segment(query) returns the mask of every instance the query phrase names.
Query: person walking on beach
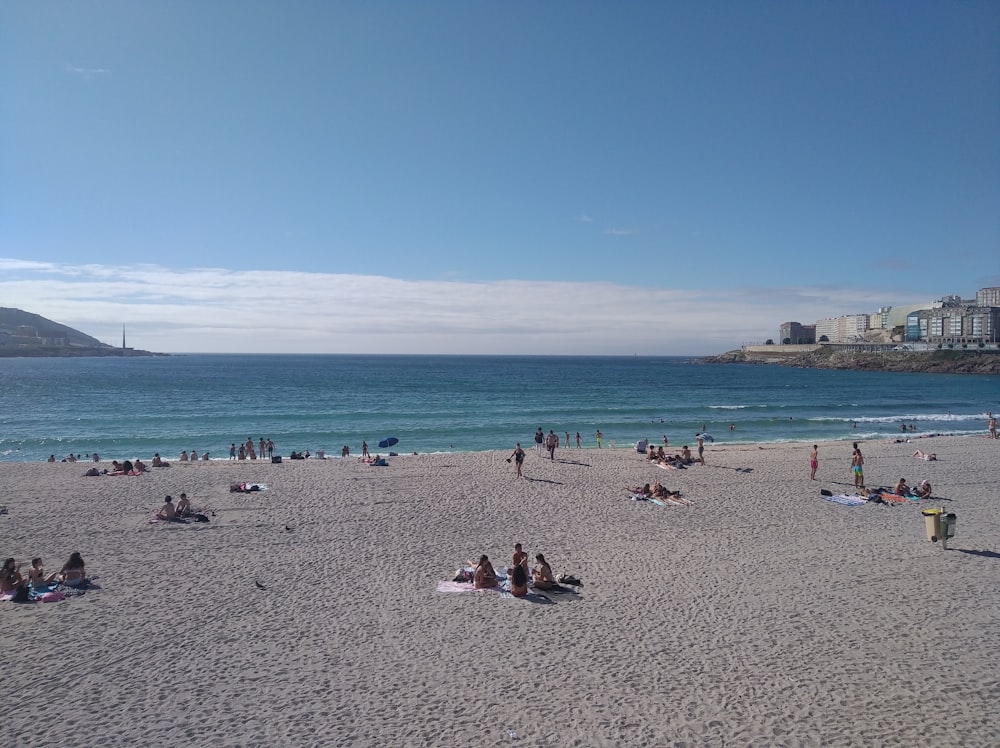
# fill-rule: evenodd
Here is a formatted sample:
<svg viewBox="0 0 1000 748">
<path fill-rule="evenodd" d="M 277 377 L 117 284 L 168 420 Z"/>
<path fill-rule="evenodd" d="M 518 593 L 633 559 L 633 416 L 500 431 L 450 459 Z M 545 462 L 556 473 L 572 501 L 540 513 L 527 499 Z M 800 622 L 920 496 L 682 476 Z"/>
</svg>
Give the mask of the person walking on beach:
<svg viewBox="0 0 1000 748">
<path fill-rule="evenodd" d="M 525 456 L 525 453 L 520 444 L 521 443 L 517 443 L 514 451 L 510 458 L 507 459 L 508 464 L 513 459 L 516 469 L 516 478 L 522 478 L 522 468 Z"/>
<path fill-rule="evenodd" d="M 362 445 L 362 451 L 361 456 L 363 460 L 369 457 L 368 446 L 366 440 L 363 440 Z"/>
<path fill-rule="evenodd" d="M 998 439 L 997 428 L 997 421 L 995 416 L 991 413 L 988 414 L 989 419 L 988 424 L 988 428 L 991 439 Z"/>
<path fill-rule="evenodd" d="M 265 459 L 266 447 L 266 443 L 263 437 L 260 437 L 258 444 L 258 452 L 261 459 Z"/>
<path fill-rule="evenodd" d="M 579 432 L 576 432 L 575 439 L 576 444 L 576 448 L 579 449 L 581 448 L 581 436 Z"/>
<path fill-rule="evenodd" d="M 545 439 L 543 431 L 539 425 L 534 435 L 534 440 L 536 452 L 540 457 L 542 454 L 542 450 Z"/>
<path fill-rule="evenodd" d="M 602 436 L 603 438 L 602 432 L 598 429 L 596 432 L 596 439 L 597 445 L 599 449 L 602 448 Z"/>
<path fill-rule="evenodd" d="M 235 460 L 236 458 L 236 448 L 235 443 L 231 443 L 231 445 L 229 451 L 229 459 L 231 460 Z"/>
<path fill-rule="evenodd" d="M 864 488 L 864 483 L 863 467 L 864 461 L 863 456 L 856 443 L 853 443 L 854 448 L 851 464 L 855 488 Z"/>
<path fill-rule="evenodd" d="M 550 461 L 554 461 L 554 453 L 558 444 L 558 438 L 551 429 L 545 440 L 545 445 L 550 457 Z"/>
<path fill-rule="evenodd" d="M 564 448 L 568 449 L 569 447 L 570 449 L 570 437 L 569 432 L 565 432 L 565 437 Z"/>
<path fill-rule="evenodd" d="M 816 480 L 815 475 L 818 465 L 818 445 L 813 445 L 809 458 L 810 474 L 810 480 Z"/>
<path fill-rule="evenodd" d="M 269 437 L 266 444 L 268 456 L 269 460 L 273 457 L 274 443 Z"/>
<path fill-rule="evenodd" d="M 700 464 L 704 466 L 705 465 L 704 452 L 704 439 L 701 434 L 695 435 Z"/>
</svg>

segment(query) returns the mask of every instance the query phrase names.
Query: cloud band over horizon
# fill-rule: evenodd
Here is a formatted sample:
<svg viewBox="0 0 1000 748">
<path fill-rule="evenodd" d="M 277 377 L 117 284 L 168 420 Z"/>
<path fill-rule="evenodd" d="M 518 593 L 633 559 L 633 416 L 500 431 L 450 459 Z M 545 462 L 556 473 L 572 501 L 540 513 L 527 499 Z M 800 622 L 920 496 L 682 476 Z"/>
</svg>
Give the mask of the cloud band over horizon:
<svg viewBox="0 0 1000 748">
<path fill-rule="evenodd" d="M 822 317 L 869 312 L 891 303 L 914 303 L 914 299 L 885 299 L 880 292 L 816 287 L 717 289 L 671 289 L 596 282 L 405 280 L 385 276 L 211 268 L 175 269 L 143 264 L 120 267 L 95 264 L 73 265 L 0 258 L 0 304 L 36 313 L 113 344 L 126 324 L 130 346 L 160 352 L 276 353 L 579 354 L 705 355 L 731 349 L 745 342 L 776 338 L 779 324 L 793 319 L 808 324 Z"/>
</svg>

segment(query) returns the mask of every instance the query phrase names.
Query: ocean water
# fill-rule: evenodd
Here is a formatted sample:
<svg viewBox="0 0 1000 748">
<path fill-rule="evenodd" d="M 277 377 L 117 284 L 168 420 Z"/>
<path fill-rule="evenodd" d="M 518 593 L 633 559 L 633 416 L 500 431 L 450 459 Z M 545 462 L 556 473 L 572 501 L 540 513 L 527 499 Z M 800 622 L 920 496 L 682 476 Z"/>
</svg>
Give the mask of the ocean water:
<svg viewBox="0 0 1000 748">
<path fill-rule="evenodd" d="M 382 437 L 397 436 L 396 452 L 424 452 L 511 449 L 516 441 L 530 445 L 535 427 L 581 435 L 584 447 L 595 447 L 595 430 L 602 430 L 606 445 L 624 446 L 644 437 L 659 443 L 666 434 L 672 445 L 692 444 L 695 432 L 706 429 L 718 443 L 879 438 L 901 434 L 901 422 L 917 427 L 908 435 L 984 433 L 987 412 L 1000 410 L 1000 377 L 813 370 L 769 366 L 702 364 L 678 357 L 539 357 L 307 355 L 190 355 L 148 358 L 0 359 L 0 461 L 29 461 L 97 452 L 105 459 L 146 458 L 157 452 L 169 459 L 188 449 L 226 459 L 230 443 L 271 438 L 280 454 L 309 449 L 339 456 L 343 444 L 359 454 L 362 438 L 373 448 Z"/>
</svg>

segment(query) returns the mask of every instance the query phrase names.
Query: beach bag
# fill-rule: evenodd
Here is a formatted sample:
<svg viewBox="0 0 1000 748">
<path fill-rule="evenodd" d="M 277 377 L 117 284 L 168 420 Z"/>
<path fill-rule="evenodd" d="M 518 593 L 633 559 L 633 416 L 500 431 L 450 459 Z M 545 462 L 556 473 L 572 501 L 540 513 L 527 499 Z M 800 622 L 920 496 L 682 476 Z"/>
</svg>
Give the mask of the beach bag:
<svg viewBox="0 0 1000 748">
<path fill-rule="evenodd" d="M 196 523 L 205 523 L 209 522 L 209 518 L 203 514 L 195 514 L 191 516 Z"/>
<path fill-rule="evenodd" d="M 19 603 L 26 603 L 31 602 L 30 592 L 27 583 L 22 583 L 16 587 L 13 593 L 12 602 Z"/>
</svg>

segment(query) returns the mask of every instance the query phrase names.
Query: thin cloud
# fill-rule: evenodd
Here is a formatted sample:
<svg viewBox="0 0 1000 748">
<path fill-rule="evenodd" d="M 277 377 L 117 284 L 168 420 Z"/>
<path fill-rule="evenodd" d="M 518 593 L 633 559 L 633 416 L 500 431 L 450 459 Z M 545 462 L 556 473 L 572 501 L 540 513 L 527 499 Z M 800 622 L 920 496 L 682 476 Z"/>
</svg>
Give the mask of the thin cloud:
<svg viewBox="0 0 1000 748">
<path fill-rule="evenodd" d="M 86 76 L 95 75 L 110 74 L 112 70 L 103 68 L 85 68 L 66 63 L 65 67 L 66 71 L 72 73 Z"/>
<path fill-rule="evenodd" d="M 603 235 L 616 236 L 630 236 L 635 233 L 633 229 L 625 228 L 611 228 L 603 231 Z"/>
<path fill-rule="evenodd" d="M 172 269 L 153 265 L 118 266 L 53 264 L 0 259 L 0 297 L 4 304 L 42 315 L 114 344 L 126 324 L 130 346 L 168 352 L 571 354 L 658 354 L 699 355 L 736 348 L 744 340 L 774 338 L 782 321 L 810 323 L 821 317 L 872 311 L 880 306 L 914 300 L 886 298 L 880 291 L 851 292 L 830 288 L 784 288 L 690 289 L 654 288 L 597 282 L 410 280 L 382 276 L 215 268 Z M 653 330 L 636 319 L 636 309 L 669 316 L 671 324 Z"/>
<path fill-rule="evenodd" d="M 590 215 L 582 214 L 578 219 L 579 222 L 584 223 L 592 223 L 594 219 L 589 216 Z"/>
</svg>

